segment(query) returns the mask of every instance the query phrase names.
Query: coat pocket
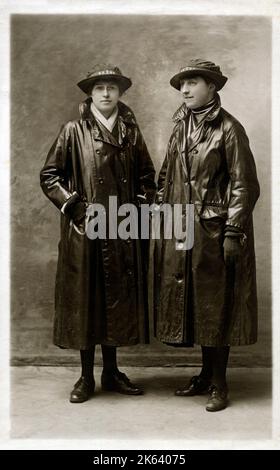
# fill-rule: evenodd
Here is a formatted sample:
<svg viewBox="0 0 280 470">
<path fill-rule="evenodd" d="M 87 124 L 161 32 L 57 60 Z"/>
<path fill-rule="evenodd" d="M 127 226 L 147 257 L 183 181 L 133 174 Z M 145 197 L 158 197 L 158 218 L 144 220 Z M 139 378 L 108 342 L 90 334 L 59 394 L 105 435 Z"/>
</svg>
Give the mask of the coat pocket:
<svg viewBox="0 0 280 470">
<path fill-rule="evenodd" d="M 227 220 L 227 214 L 228 212 L 226 207 L 221 205 L 215 204 L 204 204 L 200 216 L 201 219 L 210 219 L 219 218 L 223 220 Z"/>
<path fill-rule="evenodd" d="M 219 241 L 222 242 L 223 238 L 225 224 L 227 217 L 227 208 L 221 205 L 208 205 L 204 205 L 204 206 L 200 214 L 200 224 L 206 234 L 208 238 L 221 240 Z"/>
</svg>

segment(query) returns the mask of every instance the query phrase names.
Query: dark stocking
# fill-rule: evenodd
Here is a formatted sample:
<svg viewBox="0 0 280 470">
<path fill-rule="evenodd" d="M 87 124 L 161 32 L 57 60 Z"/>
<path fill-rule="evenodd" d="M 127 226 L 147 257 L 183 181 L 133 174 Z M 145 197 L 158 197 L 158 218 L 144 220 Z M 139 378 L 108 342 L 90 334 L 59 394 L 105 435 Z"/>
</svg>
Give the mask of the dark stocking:
<svg viewBox="0 0 280 470">
<path fill-rule="evenodd" d="M 213 348 L 213 372 L 212 383 L 218 387 L 222 388 L 226 386 L 226 372 L 229 354 L 229 350 L 230 350 L 229 346 L 223 346 L 225 347 L 221 347 Z"/>
<path fill-rule="evenodd" d="M 92 347 L 92 348 L 84 350 L 80 350 L 81 363 L 82 369 L 82 375 L 88 382 L 92 382 L 94 380 L 93 377 L 94 358 L 95 350 L 95 346 Z"/>
<path fill-rule="evenodd" d="M 201 346 L 202 352 L 202 369 L 200 373 L 200 377 L 207 380 L 207 381 L 212 379 L 213 371 L 213 350 L 216 348 L 204 346 Z"/>
<path fill-rule="evenodd" d="M 114 372 L 118 370 L 117 365 L 116 351 L 116 347 L 101 345 L 102 350 L 103 364 L 103 369 L 107 372 Z"/>
</svg>

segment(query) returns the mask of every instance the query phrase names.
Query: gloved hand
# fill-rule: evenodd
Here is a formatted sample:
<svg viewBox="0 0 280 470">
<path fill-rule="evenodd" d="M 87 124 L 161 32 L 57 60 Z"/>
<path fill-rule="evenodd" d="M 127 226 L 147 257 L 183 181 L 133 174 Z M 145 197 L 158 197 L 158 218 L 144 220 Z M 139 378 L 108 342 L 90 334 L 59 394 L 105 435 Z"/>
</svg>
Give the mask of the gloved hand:
<svg viewBox="0 0 280 470">
<path fill-rule="evenodd" d="M 226 265 L 228 265 L 237 262 L 237 261 L 240 256 L 242 248 L 242 246 L 240 242 L 240 237 L 235 237 L 225 236 L 223 245 L 224 253 L 224 260 Z"/>
<path fill-rule="evenodd" d="M 150 205 L 154 203 L 155 201 L 155 190 L 148 190 L 145 194 L 146 199 L 147 203 L 148 204 Z"/>
<path fill-rule="evenodd" d="M 150 205 L 154 203 L 156 192 L 156 184 L 153 182 L 149 182 L 145 184 L 140 185 L 142 186 L 141 187 L 142 194 L 144 194 L 145 201 L 143 202 Z M 143 196 L 140 195 L 141 199 Z M 142 201 L 139 202 L 143 203 Z"/>
<path fill-rule="evenodd" d="M 148 191 L 143 195 L 141 194 L 137 194 L 137 202 L 139 206 L 142 204 L 146 204 L 150 205 L 154 203 L 155 193 L 154 191 Z"/>
<path fill-rule="evenodd" d="M 146 198 L 145 195 L 137 194 L 136 197 L 137 199 L 136 200 L 138 205 L 140 206 L 142 204 L 147 204 Z"/>
<path fill-rule="evenodd" d="M 83 202 L 77 202 L 70 205 L 66 209 L 66 213 L 73 221 L 75 225 L 77 225 L 85 218 L 86 214 L 86 204 Z"/>
</svg>

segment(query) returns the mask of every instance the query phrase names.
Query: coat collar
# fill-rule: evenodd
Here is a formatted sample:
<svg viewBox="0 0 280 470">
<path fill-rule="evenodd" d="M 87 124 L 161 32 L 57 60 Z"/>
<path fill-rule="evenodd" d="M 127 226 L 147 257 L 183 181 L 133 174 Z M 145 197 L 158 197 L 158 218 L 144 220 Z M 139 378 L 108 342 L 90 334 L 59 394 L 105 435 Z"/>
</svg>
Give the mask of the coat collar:
<svg viewBox="0 0 280 470">
<path fill-rule="evenodd" d="M 137 126 L 136 120 L 134 115 L 131 109 L 126 105 L 123 102 L 119 101 L 118 104 L 119 113 L 118 118 L 119 119 L 126 124 L 130 125 Z M 95 121 L 95 119 L 91 111 L 90 106 L 92 101 L 93 100 L 89 97 L 79 105 L 79 109 L 80 115 L 82 120 L 86 120 Z"/>
<path fill-rule="evenodd" d="M 191 110 L 187 108 L 186 104 L 184 103 L 183 103 L 174 114 L 172 120 L 176 123 L 177 123 L 190 116 Z M 220 112 L 221 108 L 221 102 L 220 97 L 217 93 L 217 98 L 216 103 L 212 110 L 211 111 L 207 116 L 204 121 L 212 121 L 216 119 Z"/>
<path fill-rule="evenodd" d="M 134 115 L 131 109 L 121 101 L 118 102 L 118 111 L 119 111 L 116 123 L 118 125 L 119 133 L 119 142 L 117 142 L 110 132 L 104 128 L 103 133 L 100 128 L 100 127 L 97 123 L 95 118 L 90 108 L 91 103 L 92 101 L 91 97 L 89 97 L 79 105 L 79 109 L 80 115 L 82 120 L 90 122 L 92 128 L 93 138 L 96 140 L 100 140 L 111 144 L 118 147 L 122 146 L 126 140 L 130 141 L 134 146 L 136 142 L 137 132 L 137 123 Z"/>
<path fill-rule="evenodd" d="M 119 111 L 116 123 L 117 123 L 119 131 L 119 142 L 117 142 L 110 132 L 105 129 L 101 131 L 100 127 L 97 123 L 90 106 L 92 101 L 91 97 L 89 97 L 79 105 L 79 109 L 80 115 L 82 120 L 90 122 L 92 128 L 93 138 L 96 140 L 100 140 L 111 144 L 118 147 L 122 146 L 125 140 L 128 139 L 134 146 L 136 141 L 137 129 L 137 123 L 134 115 L 131 109 L 121 101 L 118 102 L 118 111 Z"/>
</svg>

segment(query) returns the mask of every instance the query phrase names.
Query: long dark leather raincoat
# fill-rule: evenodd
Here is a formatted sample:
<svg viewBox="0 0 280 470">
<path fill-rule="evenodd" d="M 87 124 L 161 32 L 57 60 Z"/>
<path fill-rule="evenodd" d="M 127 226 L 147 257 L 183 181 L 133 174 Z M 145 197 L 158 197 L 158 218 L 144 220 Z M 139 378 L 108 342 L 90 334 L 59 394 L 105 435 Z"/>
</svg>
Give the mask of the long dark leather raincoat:
<svg viewBox="0 0 280 470">
<path fill-rule="evenodd" d="M 86 349 L 94 343 L 99 343 L 117 346 L 134 344 L 148 341 L 148 327 L 147 302 L 145 288 L 145 273 L 140 240 L 109 239 L 108 234 L 106 240 L 92 240 L 78 232 L 68 216 L 61 214 L 61 239 L 59 243 L 59 251 L 55 293 L 54 343 L 63 348 Z M 90 110 L 91 98 L 80 104 L 81 119 L 69 122 L 64 126 L 49 152 L 46 162 L 41 172 L 41 187 L 49 199 L 60 209 L 76 191 L 81 201 L 102 204 L 108 214 L 109 196 L 118 196 L 118 207 L 125 203 L 136 203 L 138 195 L 154 189 L 154 168 L 144 141 L 133 114 L 127 106 L 119 102 L 119 114 L 117 120 L 117 137 L 98 125 Z"/>
<path fill-rule="evenodd" d="M 155 251 L 155 321 L 156 335 L 159 340 L 176 345 L 184 345 L 201 344 L 206 346 L 241 345 L 254 343 L 257 338 L 257 305 L 254 246 L 252 212 L 259 195 L 259 187 L 254 160 L 244 128 L 237 120 L 221 107 L 219 98 L 215 107 L 205 120 L 203 130 L 197 140 L 188 148 L 186 144 L 186 132 L 190 112 L 183 103 L 174 116 L 175 126 L 169 142 L 166 157 L 159 175 L 158 188 L 158 202 L 194 204 L 194 245 L 192 250 L 175 250 L 175 239 L 157 241 Z M 223 256 L 223 245 L 225 229 L 230 226 L 243 232 L 246 236 L 240 259 L 234 266 L 226 267 Z"/>
</svg>

